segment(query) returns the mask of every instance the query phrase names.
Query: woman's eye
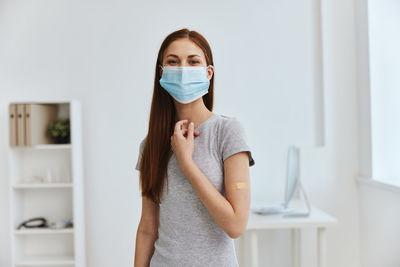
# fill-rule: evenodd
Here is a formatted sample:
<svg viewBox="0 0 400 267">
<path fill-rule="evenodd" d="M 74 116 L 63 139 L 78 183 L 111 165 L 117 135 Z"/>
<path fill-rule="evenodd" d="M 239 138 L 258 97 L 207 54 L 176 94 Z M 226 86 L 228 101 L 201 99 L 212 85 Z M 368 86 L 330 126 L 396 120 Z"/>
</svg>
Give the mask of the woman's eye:
<svg viewBox="0 0 400 267">
<path fill-rule="evenodd" d="M 191 60 L 192 64 L 197 64 L 201 62 L 197 61 L 192 61 Z"/>
<path fill-rule="evenodd" d="M 170 60 L 166 62 L 169 64 L 175 64 L 177 62 L 173 60 Z"/>
</svg>

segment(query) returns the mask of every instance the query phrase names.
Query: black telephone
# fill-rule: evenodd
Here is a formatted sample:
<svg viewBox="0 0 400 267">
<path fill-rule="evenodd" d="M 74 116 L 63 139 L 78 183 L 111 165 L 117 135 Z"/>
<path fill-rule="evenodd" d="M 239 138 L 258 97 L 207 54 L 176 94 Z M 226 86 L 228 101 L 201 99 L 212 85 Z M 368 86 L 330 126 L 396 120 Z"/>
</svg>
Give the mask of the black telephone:
<svg viewBox="0 0 400 267">
<path fill-rule="evenodd" d="M 31 228 L 46 228 L 48 227 L 47 220 L 43 217 L 36 217 L 24 221 L 16 228 L 19 229 L 22 227 Z"/>
</svg>

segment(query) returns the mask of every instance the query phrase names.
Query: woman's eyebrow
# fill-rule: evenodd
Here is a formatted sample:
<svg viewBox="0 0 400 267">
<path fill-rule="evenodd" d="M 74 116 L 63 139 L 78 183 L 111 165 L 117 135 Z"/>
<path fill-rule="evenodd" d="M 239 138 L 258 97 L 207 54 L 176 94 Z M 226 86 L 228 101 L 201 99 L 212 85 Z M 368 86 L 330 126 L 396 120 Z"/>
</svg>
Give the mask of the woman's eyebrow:
<svg viewBox="0 0 400 267">
<path fill-rule="evenodd" d="M 166 57 L 168 57 L 172 56 L 170 57 L 180 58 L 176 55 L 174 54 L 170 54 Z M 193 55 L 189 55 L 188 58 L 197 57 L 195 56 L 199 57 L 201 56 L 194 54 Z"/>
</svg>

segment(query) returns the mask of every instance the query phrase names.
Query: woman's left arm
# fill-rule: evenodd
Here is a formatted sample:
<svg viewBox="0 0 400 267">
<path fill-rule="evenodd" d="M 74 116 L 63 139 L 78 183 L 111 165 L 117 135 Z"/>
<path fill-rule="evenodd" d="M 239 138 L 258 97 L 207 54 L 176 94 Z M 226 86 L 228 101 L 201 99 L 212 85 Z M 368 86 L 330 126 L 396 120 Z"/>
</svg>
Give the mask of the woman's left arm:
<svg viewBox="0 0 400 267">
<path fill-rule="evenodd" d="M 200 169 L 195 162 L 191 159 L 181 163 L 181 168 L 187 178 L 198 195 L 200 199 L 216 223 L 232 238 L 237 238 L 241 236 L 246 229 L 247 225 L 250 207 L 249 163 L 249 159 L 248 152 L 242 151 L 231 156 L 225 159 L 224 164 L 224 177 L 226 198 L 219 192 Z"/>
<path fill-rule="evenodd" d="M 243 151 L 235 153 L 230 153 L 224 156 L 224 177 L 226 198 L 219 192 L 200 169 L 194 161 L 192 156 L 194 151 L 194 124 L 190 123 L 188 129 L 182 129 L 182 126 L 189 120 L 181 120 L 176 123 L 174 129 L 174 133 L 171 137 L 171 145 L 172 149 L 175 154 L 181 169 L 189 181 L 211 216 L 220 227 L 232 238 L 237 238 L 246 230 L 250 207 L 249 165 L 249 155 L 247 151 Z"/>
</svg>

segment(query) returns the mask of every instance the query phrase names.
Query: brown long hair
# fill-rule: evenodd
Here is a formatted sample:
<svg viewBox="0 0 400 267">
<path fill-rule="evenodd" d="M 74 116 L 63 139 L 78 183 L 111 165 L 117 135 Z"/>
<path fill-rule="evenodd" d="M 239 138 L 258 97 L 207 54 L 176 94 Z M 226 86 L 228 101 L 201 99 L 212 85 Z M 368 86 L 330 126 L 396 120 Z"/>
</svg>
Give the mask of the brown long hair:
<svg viewBox="0 0 400 267">
<path fill-rule="evenodd" d="M 140 180 L 139 180 L 142 196 L 146 196 L 153 200 L 157 204 L 161 204 L 161 195 L 164 186 L 167 181 L 167 170 L 168 162 L 173 153 L 171 149 L 170 136 L 172 136 L 174 131 L 174 126 L 176 122 L 176 113 L 173 99 L 166 90 L 163 89 L 159 83 L 161 77 L 160 72 L 160 66 L 163 62 L 163 55 L 168 46 L 175 40 L 183 38 L 188 38 L 202 49 L 205 55 L 207 65 L 214 65 L 211 49 L 207 41 L 202 35 L 195 31 L 191 31 L 185 28 L 173 32 L 166 37 L 162 43 L 159 51 L 155 68 L 155 78 L 148 129 L 147 135 L 145 139 L 140 165 Z M 202 96 L 205 106 L 211 111 L 213 110 L 214 80 L 214 74 L 211 79 L 208 93 Z"/>
</svg>

